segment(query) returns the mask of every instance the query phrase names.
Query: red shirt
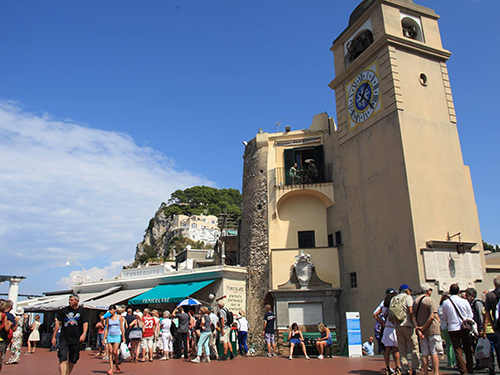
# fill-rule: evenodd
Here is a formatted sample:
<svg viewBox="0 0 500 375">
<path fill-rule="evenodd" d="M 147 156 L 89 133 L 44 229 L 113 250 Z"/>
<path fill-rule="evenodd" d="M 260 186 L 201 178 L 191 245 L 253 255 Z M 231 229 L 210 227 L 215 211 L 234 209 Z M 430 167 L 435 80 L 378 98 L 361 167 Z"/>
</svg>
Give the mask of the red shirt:
<svg viewBox="0 0 500 375">
<path fill-rule="evenodd" d="M 145 315 L 142 319 L 144 324 L 143 337 L 150 337 L 154 335 L 154 329 L 156 325 L 155 320 L 154 318 L 149 315 Z"/>
</svg>

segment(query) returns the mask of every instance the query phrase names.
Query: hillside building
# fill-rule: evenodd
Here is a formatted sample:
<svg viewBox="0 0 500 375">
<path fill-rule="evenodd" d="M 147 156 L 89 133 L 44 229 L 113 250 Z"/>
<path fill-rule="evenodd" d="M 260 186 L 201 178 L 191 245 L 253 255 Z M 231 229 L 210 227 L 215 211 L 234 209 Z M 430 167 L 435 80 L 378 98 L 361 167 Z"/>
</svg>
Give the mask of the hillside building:
<svg viewBox="0 0 500 375">
<path fill-rule="evenodd" d="M 182 215 L 174 215 L 171 231 L 174 236 L 180 236 L 189 238 L 194 241 L 202 241 L 209 245 L 215 245 L 217 239 L 220 235 L 220 231 L 218 227 L 218 220 L 216 216 L 210 215 L 194 215 L 190 216 Z"/>
</svg>

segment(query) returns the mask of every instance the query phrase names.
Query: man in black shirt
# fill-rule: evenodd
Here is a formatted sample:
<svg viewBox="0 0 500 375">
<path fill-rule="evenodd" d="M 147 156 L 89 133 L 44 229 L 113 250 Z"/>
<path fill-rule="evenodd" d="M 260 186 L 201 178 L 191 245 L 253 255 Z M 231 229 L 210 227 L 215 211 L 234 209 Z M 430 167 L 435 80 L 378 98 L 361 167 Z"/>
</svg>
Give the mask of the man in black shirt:
<svg viewBox="0 0 500 375">
<path fill-rule="evenodd" d="M 72 294 L 69 298 L 69 306 L 58 311 L 56 318 L 56 322 L 52 339 L 52 345 L 56 346 L 56 334 L 61 326 L 59 350 L 58 354 L 59 360 L 59 375 L 69 375 L 79 358 L 80 344 L 85 341 L 88 329 L 88 317 L 83 307 L 79 306 L 79 296 Z"/>
</svg>

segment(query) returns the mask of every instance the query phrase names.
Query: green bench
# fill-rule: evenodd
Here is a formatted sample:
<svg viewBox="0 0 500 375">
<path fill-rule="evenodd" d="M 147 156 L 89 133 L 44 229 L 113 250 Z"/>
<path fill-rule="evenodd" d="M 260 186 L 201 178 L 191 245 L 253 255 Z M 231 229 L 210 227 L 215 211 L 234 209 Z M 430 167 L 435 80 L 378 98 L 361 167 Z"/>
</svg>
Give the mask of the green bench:
<svg viewBox="0 0 500 375">
<path fill-rule="evenodd" d="M 333 356 L 333 350 L 338 346 L 337 335 L 336 330 L 331 329 L 331 334 L 333 345 L 325 347 L 324 355 L 326 356 L 329 351 L 329 357 L 332 358 Z M 309 340 L 309 341 L 318 339 L 322 335 L 318 332 L 302 332 L 303 338 Z M 308 355 L 318 355 L 317 349 L 315 344 L 310 343 L 305 345 Z M 283 333 L 283 341 L 285 346 L 289 346 L 288 335 L 288 331 Z M 302 349 L 296 345 L 294 349 L 294 353 L 302 353 Z"/>
</svg>

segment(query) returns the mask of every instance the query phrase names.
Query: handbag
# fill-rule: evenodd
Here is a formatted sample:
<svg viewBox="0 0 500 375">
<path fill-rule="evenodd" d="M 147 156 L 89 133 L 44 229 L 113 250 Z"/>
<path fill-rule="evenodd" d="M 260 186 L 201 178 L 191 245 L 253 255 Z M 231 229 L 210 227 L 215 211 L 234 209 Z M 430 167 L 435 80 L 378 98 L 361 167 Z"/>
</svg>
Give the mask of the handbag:
<svg viewBox="0 0 500 375">
<path fill-rule="evenodd" d="M 138 328 L 136 329 L 132 329 L 129 333 L 129 338 L 130 340 L 141 339 L 142 337 L 142 329 L 138 329 Z"/>
<path fill-rule="evenodd" d="M 473 334 L 474 336 L 478 336 L 477 328 L 476 323 L 475 321 L 469 318 L 464 319 L 461 315 L 458 309 L 451 298 L 449 298 L 450 301 L 454 307 L 459 317 L 462 322 L 461 324 L 461 328 L 467 330 Z"/>
</svg>

